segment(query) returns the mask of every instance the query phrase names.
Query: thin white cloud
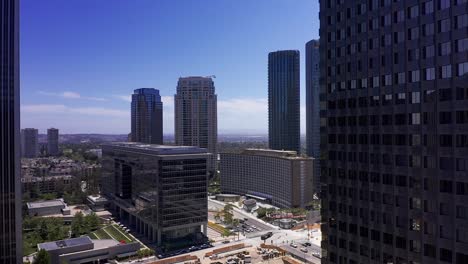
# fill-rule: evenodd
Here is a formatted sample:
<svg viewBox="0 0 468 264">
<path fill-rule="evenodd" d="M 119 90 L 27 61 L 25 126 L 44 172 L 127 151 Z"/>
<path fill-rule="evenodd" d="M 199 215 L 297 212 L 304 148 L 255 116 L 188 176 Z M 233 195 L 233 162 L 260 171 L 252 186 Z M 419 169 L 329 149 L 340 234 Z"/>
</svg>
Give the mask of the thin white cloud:
<svg viewBox="0 0 468 264">
<path fill-rule="evenodd" d="M 121 100 L 128 102 L 131 102 L 131 97 L 132 99 L 131 95 L 116 95 L 112 96 L 114 97 Z"/>
<path fill-rule="evenodd" d="M 89 97 L 81 96 L 79 93 L 71 91 L 66 91 L 57 93 L 53 92 L 51 92 L 39 91 L 38 94 L 49 96 L 62 97 L 60 98 L 71 99 L 81 99 L 95 101 L 107 101 L 107 99 L 98 97 Z"/>
<path fill-rule="evenodd" d="M 81 114 L 93 116 L 99 116 L 122 117 L 129 117 L 130 115 L 129 110 L 127 111 L 122 110 L 118 109 L 112 109 L 101 107 L 69 107 L 64 105 L 56 104 L 40 104 L 36 105 L 22 105 L 21 110 L 23 113 L 40 114 L 52 113 L 57 114 Z"/>
</svg>

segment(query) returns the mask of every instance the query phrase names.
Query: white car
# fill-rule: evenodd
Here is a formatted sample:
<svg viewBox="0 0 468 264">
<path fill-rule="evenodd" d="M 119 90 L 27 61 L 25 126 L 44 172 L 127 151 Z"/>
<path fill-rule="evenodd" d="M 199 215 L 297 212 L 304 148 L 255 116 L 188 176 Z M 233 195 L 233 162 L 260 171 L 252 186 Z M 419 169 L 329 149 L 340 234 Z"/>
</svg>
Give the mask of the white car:
<svg viewBox="0 0 468 264">
<path fill-rule="evenodd" d="M 307 248 L 303 247 L 300 249 L 300 250 L 305 253 L 309 252 L 308 251 Z"/>
<path fill-rule="evenodd" d="M 289 245 L 294 248 L 297 248 L 298 246 L 296 244 L 292 243 Z"/>
</svg>

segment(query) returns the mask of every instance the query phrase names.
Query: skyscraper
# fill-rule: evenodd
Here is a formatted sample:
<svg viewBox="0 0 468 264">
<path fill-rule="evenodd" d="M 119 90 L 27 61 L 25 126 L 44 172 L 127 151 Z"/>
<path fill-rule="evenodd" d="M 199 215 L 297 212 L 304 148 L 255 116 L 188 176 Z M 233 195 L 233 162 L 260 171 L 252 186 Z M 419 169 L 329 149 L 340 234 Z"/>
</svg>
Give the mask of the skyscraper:
<svg viewBox="0 0 468 264">
<path fill-rule="evenodd" d="M 37 157 L 39 153 L 38 134 L 38 130 L 33 128 L 26 128 L 21 130 L 21 156 L 24 158 L 35 158 Z"/>
<path fill-rule="evenodd" d="M 47 130 L 47 150 L 49 155 L 55 156 L 59 154 L 59 148 L 58 144 L 59 138 L 59 130 L 55 128 L 51 128 Z"/>
<path fill-rule="evenodd" d="M 323 194 L 322 207 L 323 263 L 457 263 L 468 263 L 468 133 L 468 4 L 467 0 L 411 1 L 334 1 L 320 1 L 320 40 L 321 138 Z"/>
<path fill-rule="evenodd" d="M 0 135 L 0 189 L 0 263 L 22 263 L 22 238 L 20 171 L 20 164 L 19 159 L 20 155 L 19 100 L 19 0 L 3 0 L 0 4 L 0 24 L 2 28 L 0 31 L 1 36 L 0 41 L 0 56 L 1 60 L 0 67 L 0 126 L 1 130 Z"/>
<path fill-rule="evenodd" d="M 306 79 L 306 147 L 307 155 L 315 158 L 314 167 L 314 184 L 315 192 L 319 192 L 320 188 L 320 121 L 319 114 L 320 110 L 319 89 L 320 89 L 319 84 L 320 75 L 319 64 L 320 55 L 319 50 L 319 40 L 312 40 L 306 43 L 306 73 L 305 71 Z"/>
<path fill-rule="evenodd" d="M 133 142 L 139 142 L 151 144 L 163 144 L 163 105 L 159 91 L 159 90 L 152 88 L 142 88 L 134 90 L 132 97 L 131 108 L 131 138 Z"/>
<path fill-rule="evenodd" d="M 283 50 L 269 53 L 268 66 L 268 102 L 269 124 L 269 148 L 277 150 L 293 150 L 300 154 L 300 64 L 299 51 L 295 50 Z"/>
<path fill-rule="evenodd" d="M 177 145 L 196 146 L 207 149 L 213 155 L 208 161 L 208 165 L 209 171 L 214 172 L 216 167 L 217 151 L 217 96 L 215 93 L 215 88 L 214 83 L 211 77 L 184 77 L 178 79 L 177 92 L 175 96 L 175 140 Z"/>
</svg>

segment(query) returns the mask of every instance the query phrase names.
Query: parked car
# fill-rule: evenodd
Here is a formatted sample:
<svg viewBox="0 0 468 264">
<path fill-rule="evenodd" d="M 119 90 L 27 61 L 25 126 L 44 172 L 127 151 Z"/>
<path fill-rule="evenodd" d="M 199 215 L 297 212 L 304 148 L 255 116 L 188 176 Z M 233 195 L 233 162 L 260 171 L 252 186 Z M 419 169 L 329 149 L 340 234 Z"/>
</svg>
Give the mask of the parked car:
<svg viewBox="0 0 468 264">
<path fill-rule="evenodd" d="M 298 246 L 296 244 L 292 243 L 289 245 L 294 248 L 297 248 Z"/>
<path fill-rule="evenodd" d="M 311 243 L 309 242 L 304 242 L 306 243 L 301 244 L 306 247 L 311 246 Z"/>
<path fill-rule="evenodd" d="M 308 251 L 307 248 L 303 247 L 300 249 L 300 250 L 305 253 L 309 252 Z"/>
</svg>

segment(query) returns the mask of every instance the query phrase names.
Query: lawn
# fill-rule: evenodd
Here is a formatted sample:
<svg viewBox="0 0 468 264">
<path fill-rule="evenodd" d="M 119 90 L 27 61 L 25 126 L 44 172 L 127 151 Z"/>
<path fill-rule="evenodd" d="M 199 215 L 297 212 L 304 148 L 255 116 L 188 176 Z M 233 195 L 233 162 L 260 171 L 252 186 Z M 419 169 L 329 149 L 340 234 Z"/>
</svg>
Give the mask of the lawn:
<svg viewBox="0 0 468 264">
<path fill-rule="evenodd" d="M 109 234 L 117 240 L 120 241 L 126 241 L 124 242 L 129 243 L 133 242 L 133 241 L 130 236 L 126 235 L 124 235 L 125 233 L 124 231 L 118 228 L 114 225 L 111 225 L 104 228 Z"/>
<path fill-rule="evenodd" d="M 95 236 L 99 239 L 111 239 L 113 238 L 109 236 L 103 229 L 100 229 L 94 232 Z"/>
<path fill-rule="evenodd" d="M 92 239 L 98 239 L 96 235 L 93 233 L 89 233 L 88 236 Z"/>
</svg>

